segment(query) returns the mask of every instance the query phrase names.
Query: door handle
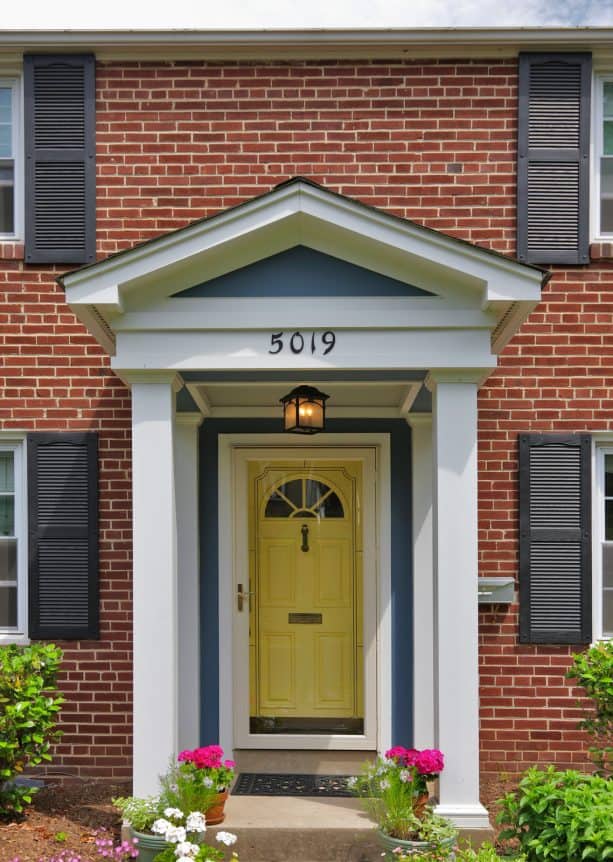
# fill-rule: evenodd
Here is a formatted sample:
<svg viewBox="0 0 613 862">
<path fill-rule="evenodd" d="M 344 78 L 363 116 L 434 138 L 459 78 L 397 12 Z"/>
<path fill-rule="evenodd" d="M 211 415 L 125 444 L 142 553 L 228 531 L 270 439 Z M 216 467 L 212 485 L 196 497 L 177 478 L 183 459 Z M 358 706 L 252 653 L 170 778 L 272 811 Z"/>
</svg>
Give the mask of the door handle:
<svg viewBox="0 0 613 862">
<path fill-rule="evenodd" d="M 302 525 L 301 530 L 302 538 L 301 551 L 305 552 L 309 552 L 309 529 L 307 525 Z"/>
<path fill-rule="evenodd" d="M 243 612 L 243 603 L 245 599 L 248 599 L 256 593 L 248 591 L 243 591 L 243 584 L 238 582 L 237 589 L 237 607 L 239 612 Z"/>
</svg>

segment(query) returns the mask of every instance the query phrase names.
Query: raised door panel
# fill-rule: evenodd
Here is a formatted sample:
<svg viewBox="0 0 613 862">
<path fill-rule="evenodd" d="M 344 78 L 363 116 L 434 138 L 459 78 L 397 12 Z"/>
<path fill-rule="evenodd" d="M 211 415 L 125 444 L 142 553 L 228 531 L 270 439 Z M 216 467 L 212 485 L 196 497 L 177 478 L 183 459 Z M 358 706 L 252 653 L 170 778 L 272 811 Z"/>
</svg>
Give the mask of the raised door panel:
<svg viewBox="0 0 613 862">
<path fill-rule="evenodd" d="M 329 632 L 315 635 L 314 666 L 314 690 L 315 698 L 314 709 L 319 715 L 324 712 L 340 716 L 352 716 L 354 708 L 354 696 L 352 646 L 352 638 L 348 632 Z"/>
<path fill-rule="evenodd" d="M 260 545 L 260 568 L 258 590 L 259 609 L 272 608 L 294 608 L 296 601 L 296 565 L 295 542 L 292 538 L 263 539 Z"/>
<path fill-rule="evenodd" d="M 283 715 L 296 710 L 296 649 L 295 638 L 292 633 L 281 634 L 267 633 L 262 633 L 260 637 L 260 659 L 259 663 L 260 677 L 260 709 L 262 715 Z"/>
<path fill-rule="evenodd" d="M 340 538 L 319 538 L 318 563 L 314 587 L 314 602 L 318 607 L 333 608 L 351 608 L 353 604 L 353 587 L 352 568 L 350 558 L 350 541 Z"/>
</svg>

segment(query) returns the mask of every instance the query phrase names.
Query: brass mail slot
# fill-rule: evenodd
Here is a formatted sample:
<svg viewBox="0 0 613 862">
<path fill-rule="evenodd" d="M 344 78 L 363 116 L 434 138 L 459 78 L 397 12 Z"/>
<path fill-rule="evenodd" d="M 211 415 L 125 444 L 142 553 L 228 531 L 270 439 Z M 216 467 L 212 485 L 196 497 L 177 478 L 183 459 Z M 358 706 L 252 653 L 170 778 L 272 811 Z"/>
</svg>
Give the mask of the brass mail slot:
<svg viewBox="0 0 613 862">
<path fill-rule="evenodd" d="M 288 623 L 293 624 L 322 624 L 322 613 L 288 613 Z"/>
</svg>

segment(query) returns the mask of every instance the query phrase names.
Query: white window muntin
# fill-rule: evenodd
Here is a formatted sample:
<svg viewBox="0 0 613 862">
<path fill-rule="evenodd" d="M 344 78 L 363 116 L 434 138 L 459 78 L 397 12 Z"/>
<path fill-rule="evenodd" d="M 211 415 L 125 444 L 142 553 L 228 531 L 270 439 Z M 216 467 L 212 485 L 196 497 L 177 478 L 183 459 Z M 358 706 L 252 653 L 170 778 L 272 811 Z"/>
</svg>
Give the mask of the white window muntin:
<svg viewBox="0 0 613 862">
<path fill-rule="evenodd" d="M 16 239 L 23 236 L 23 216 L 24 206 L 22 144 L 22 102 L 20 80 L 16 78 L 0 78 L 0 90 L 9 94 L 9 111 L 0 118 L 0 191 L 9 189 L 12 181 L 13 201 L 13 220 L 12 229 L 4 223 L 3 213 L 0 211 L 0 240 L 7 239 Z M 12 180 L 9 176 L 12 169 Z"/>
<path fill-rule="evenodd" d="M 613 508 L 613 495 L 607 494 L 606 479 L 607 456 L 613 460 L 613 442 L 609 446 L 596 446 L 595 459 L 596 474 L 594 483 L 595 497 L 593 503 L 594 523 L 593 564 L 593 641 L 613 637 L 613 538 L 607 538 L 606 519 L 607 500 L 611 501 L 611 508 Z"/>
<path fill-rule="evenodd" d="M 13 528 L 12 535 L 0 534 L 0 542 L 6 546 L 16 543 L 16 578 L 10 577 L 6 568 L 0 571 L 0 590 L 5 592 L 16 587 L 17 595 L 17 607 L 15 625 L 10 626 L 0 625 L 0 643 L 13 641 L 27 636 L 27 529 L 26 504 L 25 447 L 23 441 L 11 442 L 0 440 L 0 453 L 12 453 L 13 465 L 13 477 L 12 490 L 0 490 L 0 496 L 11 497 L 13 501 Z M 1 555 L 0 562 L 6 559 L 8 555 Z"/>
</svg>

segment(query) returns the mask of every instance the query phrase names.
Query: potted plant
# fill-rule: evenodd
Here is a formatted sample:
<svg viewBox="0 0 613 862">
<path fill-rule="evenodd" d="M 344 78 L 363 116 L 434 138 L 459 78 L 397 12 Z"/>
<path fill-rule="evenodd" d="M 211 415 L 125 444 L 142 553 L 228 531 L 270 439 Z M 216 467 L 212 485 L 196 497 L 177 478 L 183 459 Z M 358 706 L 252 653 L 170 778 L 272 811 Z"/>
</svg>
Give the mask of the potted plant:
<svg viewBox="0 0 613 862">
<path fill-rule="evenodd" d="M 142 798 L 133 797 L 113 799 L 113 802 L 123 815 L 125 821 L 129 823 L 134 846 L 138 848 L 138 862 L 222 862 L 225 853 L 222 849 L 208 845 L 204 841 L 206 826 L 205 815 L 199 811 L 185 813 L 180 809 L 168 806 L 163 807 L 163 796 Z M 218 842 L 230 848 L 236 841 L 236 836 L 229 832 L 219 831 L 215 837 Z M 238 855 L 233 851 L 232 856 L 233 862 L 238 862 Z"/>
<path fill-rule="evenodd" d="M 207 825 L 216 825 L 224 821 L 224 807 L 234 775 L 235 762 L 224 758 L 223 748 L 215 744 L 190 750 L 183 750 L 177 758 L 177 762 L 161 780 L 163 797 L 168 805 L 191 810 L 202 810 L 206 815 Z"/>
<path fill-rule="evenodd" d="M 387 751 L 384 758 L 379 758 L 373 763 L 366 764 L 361 776 L 350 782 L 352 789 L 363 801 L 365 808 L 378 825 L 380 840 L 390 861 L 398 858 L 434 854 L 446 859 L 453 859 L 457 834 L 453 825 L 447 820 L 435 815 L 428 801 L 429 797 L 427 782 L 436 778 L 443 768 L 444 762 L 442 753 L 436 749 L 419 751 L 398 746 Z"/>
</svg>

